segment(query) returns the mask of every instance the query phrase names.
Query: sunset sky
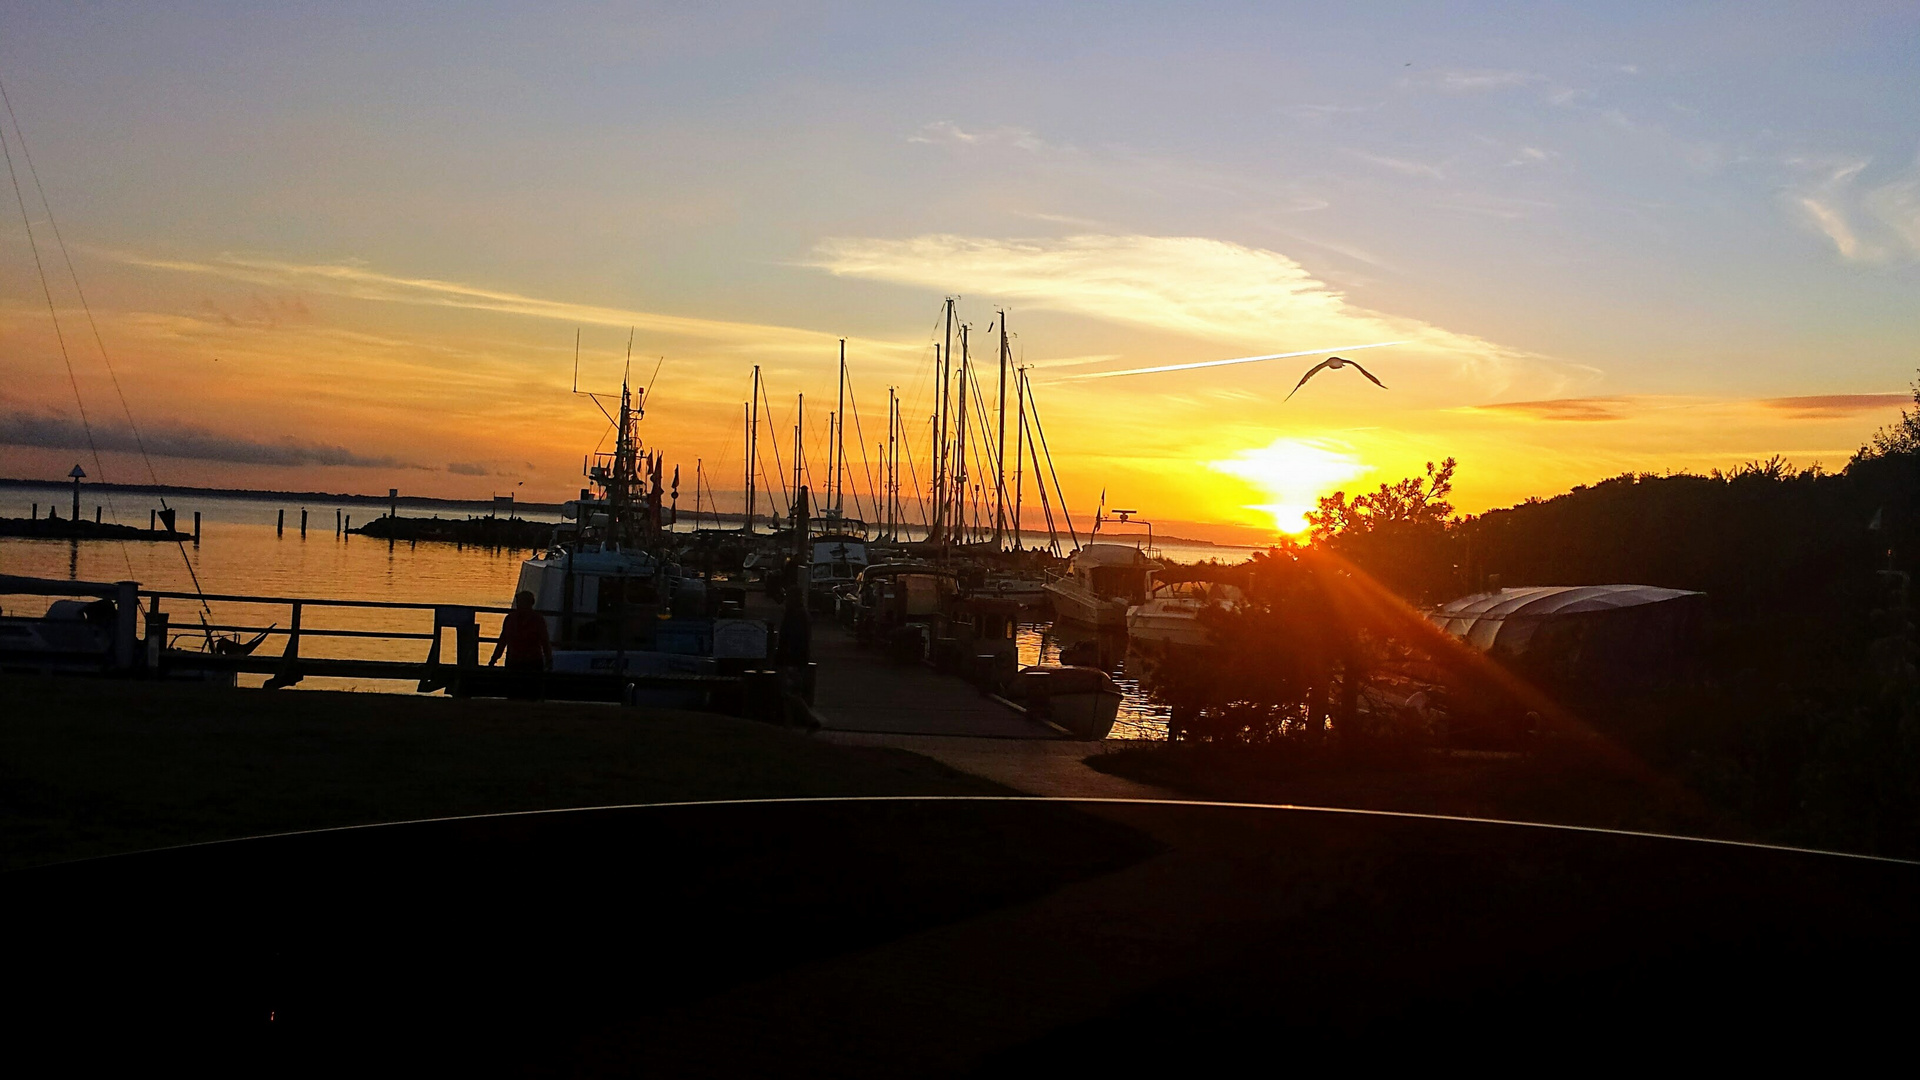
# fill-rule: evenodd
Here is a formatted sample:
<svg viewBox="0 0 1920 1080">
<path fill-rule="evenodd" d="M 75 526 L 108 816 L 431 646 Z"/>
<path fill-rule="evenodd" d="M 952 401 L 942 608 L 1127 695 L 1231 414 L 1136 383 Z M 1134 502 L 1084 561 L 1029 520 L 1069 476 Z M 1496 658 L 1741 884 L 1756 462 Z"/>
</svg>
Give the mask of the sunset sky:
<svg viewBox="0 0 1920 1080">
<path fill-rule="evenodd" d="M 1318 494 L 1396 479 L 1448 454 L 1460 459 L 1456 504 L 1474 512 L 1630 470 L 1703 470 L 1770 455 L 1836 467 L 1905 402 L 1920 355 L 1920 7 L 1911 3 L 1476 5 L 540 5 L 18 5 L 0 16 L 0 76 L 160 482 L 467 496 L 565 497 L 606 422 L 569 388 L 577 327 L 583 387 L 616 389 L 630 326 L 638 382 L 659 373 L 645 431 L 688 478 L 701 457 L 731 510 L 741 485 L 740 411 L 753 364 L 763 365 L 784 455 L 794 393 L 807 393 L 811 443 L 821 443 L 840 337 L 845 337 L 867 444 L 884 439 L 887 387 L 898 386 L 923 442 L 941 297 L 956 293 L 984 360 L 986 327 L 1007 307 L 1071 505 L 1086 515 L 1099 497 L 1219 539 L 1294 527 Z M 0 219 L 0 476 L 54 478 L 85 461 L 75 398 L 11 186 Z M 148 481 L 12 126 L 6 138 L 107 479 Z M 1314 357 L 1103 379 L 1104 371 L 1390 342 L 1352 355 L 1390 387 L 1329 371 L 1284 401 Z"/>
</svg>

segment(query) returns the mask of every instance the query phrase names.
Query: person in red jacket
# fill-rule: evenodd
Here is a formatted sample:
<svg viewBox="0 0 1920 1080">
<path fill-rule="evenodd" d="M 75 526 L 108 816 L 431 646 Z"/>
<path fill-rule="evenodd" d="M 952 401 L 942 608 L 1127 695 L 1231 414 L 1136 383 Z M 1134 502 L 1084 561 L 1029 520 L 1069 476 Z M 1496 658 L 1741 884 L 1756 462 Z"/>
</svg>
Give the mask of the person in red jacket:
<svg viewBox="0 0 1920 1080">
<path fill-rule="evenodd" d="M 504 651 L 506 658 L 506 669 L 522 671 L 540 671 L 552 668 L 553 652 L 544 617 L 533 611 L 535 597 L 531 591 L 520 591 L 515 598 L 513 609 L 505 616 L 497 643 L 489 662 L 490 666 L 498 662 Z"/>
</svg>

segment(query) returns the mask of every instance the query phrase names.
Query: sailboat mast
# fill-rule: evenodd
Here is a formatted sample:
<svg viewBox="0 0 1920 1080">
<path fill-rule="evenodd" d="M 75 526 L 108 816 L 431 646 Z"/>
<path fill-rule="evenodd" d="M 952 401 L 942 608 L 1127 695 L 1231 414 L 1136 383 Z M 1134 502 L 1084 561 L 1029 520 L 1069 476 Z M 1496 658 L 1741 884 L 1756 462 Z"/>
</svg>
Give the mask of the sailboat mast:
<svg viewBox="0 0 1920 1080">
<path fill-rule="evenodd" d="M 967 393 L 969 378 L 969 325 L 961 324 L 961 360 L 959 376 L 958 419 L 954 451 L 957 462 L 953 470 L 954 478 L 953 534 L 962 542 L 966 541 L 967 476 L 967 434 L 968 406 Z"/>
<path fill-rule="evenodd" d="M 948 406 L 954 313 L 954 297 L 950 296 L 945 299 L 945 348 L 935 355 L 939 386 L 935 427 L 934 514 L 933 530 L 935 538 L 944 542 L 947 534 L 945 511 L 947 484 L 951 467 L 947 444 L 949 411 Z"/>
<path fill-rule="evenodd" d="M 997 390 L 997 442 L 994 461 L 996 477 L 994 545 L 997 551 L 1003 546 L 1006 521 L 1006 488 L 1004 464 L 1005 436 L 1005 407 L 1008 355 L 1008 337 L 1005 312 L 1002 308 L 999 312 L 1000 333 Z"/>
<path fill-rule="evenodd" d="M 797 508 L 800 488 L 802 483 L 804 442 L 803 438 L 804 412 L 804 393 L 797 394 L 796 419 L 794 431 L 794 480 L 793 484 L 794 500 L 793 507 Z"/>
<path fill-rule="evenodd" d="M 1026 373 L 1023 369 L 1016 372 L 1016 386 L 1017 408 L 1014 495 L 1014 509 L 1012 523 L 1014 547 L 1017 551 L 1023 547 L 1021 520 L 1023 486 L 1021 469 L 1024 451 Z"/>
<path fill-rule="evenodd" d="M 758 431 L 757 412 L 760 395 L 760 365 L 754 365 L 752 397 L 749 407 L 748 436 L 746 472 L 746 512 L 745 531 L 752 534 L 755 517 L 756 503 L 757 435 Z"/>
<path fill-rule="evenodd" d="M 895 510 L 900 508 L 900 409 L 899 398 L 891 386 L 887 386 L 887 455 L 881 458 L 887 465 L 887 539 L 900 540 L 900 522 L 895 515 Z"/>
<path fill-rule="evenodd" d="M 846 355 L 846 338 L 841 338 L 839 343 L 840 353 L 839 376 L 839 395 L 837 417 L 835 465 L 835 509 L 844 512 L 845 455 L 844 438 L 846 423 L 846 394 L 847 378 Z"/>
</svg>

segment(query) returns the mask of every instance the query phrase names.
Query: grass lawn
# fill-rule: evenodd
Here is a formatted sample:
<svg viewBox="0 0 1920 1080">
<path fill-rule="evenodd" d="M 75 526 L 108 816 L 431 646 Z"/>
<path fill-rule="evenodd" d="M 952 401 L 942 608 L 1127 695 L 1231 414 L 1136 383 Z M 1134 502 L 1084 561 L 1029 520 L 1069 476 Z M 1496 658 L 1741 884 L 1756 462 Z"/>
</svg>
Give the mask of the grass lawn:
<svg viewBox="0 0 1920 1080">
<path fill-rule="evenodd" d="M 360 693 L 249 690 L 80 679 L 3 678 L 0 689 L 0 869 L 164 846 L 293 830 L 463 814 L 664 801 L 751 797 L 1002 793 L 1006 790 L 905 751 L 832 745 L 758 723 L 699 713 L 565 703 L 528 703 Z"/>
<path fill-rule="evenodd" d="M 1218 744 L 1154 744 L 1096 755 L 1087 760 L 1092 768 L 1204 799 L 1428 813 L 1731 838 L 1752 838 L 1749 831 L 1684 787 L 1599 744 L 1569 741 L 1545 744 L 1528 752 L 1498 753 L 1387 747 L 1346 755 L 1329 746 L 1242 746 Z"/>
</svg>

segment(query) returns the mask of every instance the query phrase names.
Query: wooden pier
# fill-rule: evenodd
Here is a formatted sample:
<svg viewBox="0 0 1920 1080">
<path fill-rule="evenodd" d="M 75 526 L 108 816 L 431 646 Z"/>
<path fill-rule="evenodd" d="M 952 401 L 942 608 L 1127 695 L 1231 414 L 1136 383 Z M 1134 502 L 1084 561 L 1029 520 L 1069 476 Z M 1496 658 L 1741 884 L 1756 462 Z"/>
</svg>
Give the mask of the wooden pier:
<svg viewBox="0 0 1920 1080">
<path fill-rule="evenodd" d="M 479 615 L 505 615 L 506 607 L 142 590 L 135 581 L 110 583 L 51 580 L 0 575 L 0 594 L 85 598 L 109 601 L 94 624 L 104 630 L 105 648 L 48 650 L 0 637 L 0 672 L 98 674 L 160 678 L 266 675 L 269 690 L 292 686 L 310 677 L 411 682 L 421 692 L 444 690 L 454 696 L 517 696 L 633 704 L 665 695 L 677 705 L 754 715 L 778 715 L 782 683 L 778 673 L 759 669 L 712 675 L 559 672 L 521 673 L 482 664 L 480 647 L 499 639 L 480 633 Z M 370 610 L 431 614 L 432 631 L 343 629 L 303 626 L 304 616 L 313 609 Z M 303 642 L 316 638 L 428 641 L 425 661 L 313 656 L 302 652 Z M 264 623 L 173 623 L 165 601 L 284 609 L 285 615 Z M 203 637 L 213 643 L 206 649 L 177 648 L 181 640 Z M 442 649 L 449 632 L 454 640 L 450 653 Z M 8 620 L 18 628 L 35 620 Z"/>
<path fill-rule="evenodd" d="M 482 663 L 481 648 L 499 639 L 481 633 L 480 616 L 504 616 L 507 607 L 141 589 L 136 582 L 101 583 L 0 576 L 0 594 L 82 597 L 112 602 L 96 611 L 107 647 L 55 653 L 0 637 L 0 670 L 155 678 L 265 676 L 268 689 L 292 687 L 309 678 L 389 681 L 457 696 L 535 696 L 555 700 L 633 703 L 656 701 L 774 719 L 788 718 L 791 679 L 767 662 L 734 661 L 725 673 L 706 675 L 569 672 L 517 673 Z M 815 616 L 812 635 L 813 687 L 806 711 L 827 732 L 1055 741 L 1067 734 L 961 678 L 920 663 L 902 664 L 858 644 L 852 631 L 827 616 Z M 312 655 L 313 639 L 428 643 L 424 661 Z M 310 625 L 315 611 L 413 613 L 422 629 L 351 629 Z M 199 613 L 202 603 L 247 610 L 246 622 L 189 621 L 180 608 Z M 748 614 L 778 624 L 779 609 L 756 594 Z M 15 627 L 35 620 L 11 619 Z"/>
</svg>

